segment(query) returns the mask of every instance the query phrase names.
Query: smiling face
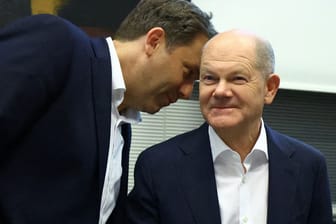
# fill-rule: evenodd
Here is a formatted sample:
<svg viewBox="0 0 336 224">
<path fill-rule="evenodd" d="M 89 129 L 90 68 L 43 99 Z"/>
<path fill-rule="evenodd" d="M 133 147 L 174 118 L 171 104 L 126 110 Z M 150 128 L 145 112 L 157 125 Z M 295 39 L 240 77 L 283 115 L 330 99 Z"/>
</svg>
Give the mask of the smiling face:
<svg viewBox="0 0 336 224">
<path fill-rule="evenodd" d="M 256 60 L 255 41 L 251 36 L 241 35 L 234 32 L 227 32 L 218 35 L 208 42 L 204 50 L 201 63 L 200 78 L 200 97 L 199 95 L 201 110 L 204 117 L 211 126 L 218 132 L 222 130 L 230 130 L 239 134 L 245 130 L 254 129 L 259 132 L 260 122 L 264 104 L 270 104 L 273 100 L 279 85 L 279 78 L 274 73 L 266 77 L 259 71 L 255 68 Z"/>
<path fill-rule="evenodd" d="M 139 99 L 138 106 L 138 110 L 150 113 L 154 113 L 158 111 L 163 107 L 175 102 L 180 98 L 184 99 L 188 99 L 192 92 L 194 81 L 199 78 L 199 68 L 201 53 L 203 47 L 208 38 L 202 35 L 195 37 L 193 42 L 186 46 L 178 46 L 168 51 L 163 40 L 149 52 L 150 56 L 143 69 L 141 79 L 138 80 L 142 90 L 140 94 L 142 99 Z"/>
</svg>

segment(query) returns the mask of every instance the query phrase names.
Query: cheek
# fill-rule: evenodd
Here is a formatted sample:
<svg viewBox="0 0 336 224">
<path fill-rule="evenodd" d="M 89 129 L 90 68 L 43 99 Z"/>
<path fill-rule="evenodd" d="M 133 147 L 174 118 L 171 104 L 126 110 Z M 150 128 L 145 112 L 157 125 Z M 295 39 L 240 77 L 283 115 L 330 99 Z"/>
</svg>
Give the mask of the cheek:
<svg viewBox="0 0 336 224">
<path fill-rule="evenodd" d="M 161 76 L 161 83 L 164 83 L 165 85 L 172 86 L 177 86 L 182 84 L 183 82 L 183 75 L 182 71 L 179 70 L 173 67 L 170 67 L 165 70 L 162 71 Z"/>
<path fill-rule="evenodd" d="M 200 104 L 202 107 L 207 105 L 209 103 L 212 93 L 212 92 L 204 90 L 200 90 L 199 97 Z"/>
<path fill-rule="evenodd" d="M 244 88 L 239 90 L 239 96 L 242 100 L 247 101 L 248 104 L 250 104 L 264 99 L 263 89 L 259 88 L 255 86 L 248 86 L 248 88 Z"/>
</svg>

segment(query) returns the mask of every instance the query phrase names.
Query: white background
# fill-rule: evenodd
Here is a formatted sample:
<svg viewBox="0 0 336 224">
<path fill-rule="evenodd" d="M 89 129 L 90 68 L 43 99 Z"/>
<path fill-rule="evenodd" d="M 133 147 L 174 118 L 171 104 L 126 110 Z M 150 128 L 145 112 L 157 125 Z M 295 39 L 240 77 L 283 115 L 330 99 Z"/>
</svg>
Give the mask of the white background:
<svg viewBox="0 0 336 224">
<path fill-rule="evenodd" d="M 253 32 L 269 40 L 272 44 L 275 52 L 276 62 L 276 73 L 280 75 L 281 79 L 281 83 L 280 88 L 336 93 L 336 0 L 231 0 L 191 0 L 203 10 L 207 12 L 212 12 L 213 16 L 212 21 L 217 31 L 220 32 L 234 28 L 242 28 Z"/>
</svg>

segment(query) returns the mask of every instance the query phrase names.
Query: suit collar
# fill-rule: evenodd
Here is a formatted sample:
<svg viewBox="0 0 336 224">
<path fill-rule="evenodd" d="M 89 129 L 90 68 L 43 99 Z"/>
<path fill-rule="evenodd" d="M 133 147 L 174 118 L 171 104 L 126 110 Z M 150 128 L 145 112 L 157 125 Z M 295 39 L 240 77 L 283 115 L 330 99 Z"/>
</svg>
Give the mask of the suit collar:
<svg viewBox="0 0 336 224">
<path fill-rule="evenodd" d="M 291 223 L 290 211 L 294 204 L 294 200 L 296 192 L 296 187 L 299 174 L 299 164 L 291 160 L 291 156 L 296 151 L 286 144 L 287 140 L 278 133 L 274 131 L 266 126 L 268 142 L 269 164 L 269 182 L 268 205 L 268 214 L 267 223 L 274 224 Z"/>
<path fill-rule="evenodd" d="M 99 39 L 93 39 L 92 44 L 95 56 L 91 58 L 92 68 L 93 97 L 95 113 L 96 122 L 96 126 L 98 146 L 99 168 L 99 176 L 98 174 L 99 182 L 99 189 L 101 194 L 102 192 L 105 175 L 109 145 L 110 134 L 111 112 L 111 81 L 112 77 L 111 70 L 111 66 L 108 49 L 105 39 L 101 38 Z"/>
</svg>

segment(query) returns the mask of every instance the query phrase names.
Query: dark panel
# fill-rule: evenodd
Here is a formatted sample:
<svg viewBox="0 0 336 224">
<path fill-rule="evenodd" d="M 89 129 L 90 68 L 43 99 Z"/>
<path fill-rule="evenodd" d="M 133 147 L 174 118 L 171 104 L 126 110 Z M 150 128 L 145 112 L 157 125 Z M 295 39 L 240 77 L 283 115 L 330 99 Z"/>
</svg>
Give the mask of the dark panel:
<svg viewBox="0 0 336 224">
<path fill-rule="evenodd" d="M 115 32 L 119 25 L 131 10 L 135 7 L 139 0 L 117 0 L 113 1 L 109 0 L 68 0 L 57 12 L 58 15 L 69 20 L 77 25 L 86 29 L 89 31 L 98 31 L 102 33 L 110 34 Z"/>
<path fill-rule="evenodd" d="M 9 22 L 21 17 L 27 16 L 31 14 L 30 1 L 31 0 L 0 0 L 0 28 Z"/>
</svg>

